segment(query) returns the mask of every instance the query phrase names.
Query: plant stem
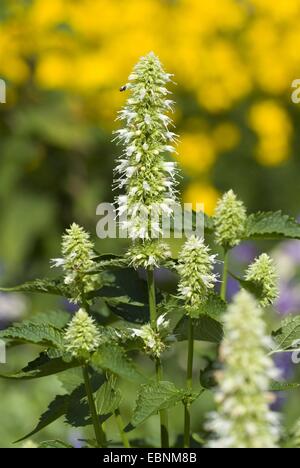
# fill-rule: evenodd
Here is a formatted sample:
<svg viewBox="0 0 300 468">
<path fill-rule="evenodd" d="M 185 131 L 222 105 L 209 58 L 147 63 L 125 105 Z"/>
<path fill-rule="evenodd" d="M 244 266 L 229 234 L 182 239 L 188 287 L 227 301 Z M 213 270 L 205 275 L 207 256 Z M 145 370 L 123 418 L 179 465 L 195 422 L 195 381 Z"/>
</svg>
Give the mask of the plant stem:
<svg viewBox="0 0 300 468">
<path fill-rule="evenodd" d="M 224 262 L 223 273 L 221 289 L 221 299 L 225 301 L 226 301 L 227 295 L 227 287 L 228 275 L 229 255 L 229 251 L 228 249 L 224 249 Z"/>
<path fill-rule="evenodd" d="M 149 269 L 148 268 L 147 273 L 148 292 L 149 298 L 150 322 L 152 327 L 156 332 L 157 329 L 157 321 L 156 302 L 155 285 L 154 274 L 153 270 Z"/>
<path fill-rule="evenodd" d="M 92 389 L 89 374 L 87 364 L 82 367 L 83 376 L 87 395 L 88 399 L 89 406 L 92 419 L 96 438 L 97 443 L 99 448 L 103 448 L 106 444 L 105 435 L 98 417 Z"/>
<path fill-rule="evenodd" d="M 124 430 L 124 423 L 119 409 L 118 407 L 115 411 L 115 417 L 116 421 L 119 431 L 123 445 L 126 448 L 130 448 L 130 443 Z"/>
<path fill-rule="evenodd" d="M 149 299 L 150 321 L 153 330 L 157 331 L 157 316 L 156 301 L 155 286 L 154 273 L 152 269 L 147 269 L 147 275 L 148 289 Z M 162 448 L 169 448 L 168 418 L 168 412 L 165 410 L 161 410 L 160 413 L 161 445 Z M 161 381 L 163 376 L 162 373 L 162 365 L 160 359 L 156 359 L 156 376 L 157 382 Z"/>
<path fill-rule="evenodd" d="M 190 316 L 188 319 L 188 345 L 187 368 L 187 375 L 186 382 L 188 391 L 192 391 L 193 381 L 193 367 L 194 345 L 194 327 L 193 320 Z M 184 407 L 184 448 L 189 448 L 190 446 L 191 420 L 190 413 L 190 404 L 187 402 L 185 402 Z"/>
</svg>

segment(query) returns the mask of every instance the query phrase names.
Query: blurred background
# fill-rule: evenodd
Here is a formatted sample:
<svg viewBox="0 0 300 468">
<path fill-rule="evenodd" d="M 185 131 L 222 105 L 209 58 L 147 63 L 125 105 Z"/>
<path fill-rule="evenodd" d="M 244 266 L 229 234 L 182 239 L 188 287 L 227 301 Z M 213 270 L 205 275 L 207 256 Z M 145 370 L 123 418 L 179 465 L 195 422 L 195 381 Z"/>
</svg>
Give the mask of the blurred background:
<svg viewBox="0 0 300 468">
<path fill-rule="evenodd" d="M 299 131 L 300 106 L 291 102 L 291 83 L 300 76 L 300 0 L 152 0 L 0 0 L 0 76 L 7 84 L 7 104 L 0 104 L 0 283 L 6 285 L 49 274 L 49 258 L 58 256 L 61 232 L 74 220 L 88 228 L 95 238 L 96 207 L 100 202 L 113 200 L 112 171 L 119 151 L 111 141 L 117 112 L 127 97 L 119 91 L 139 57 L 152 50 L 160 57 L 167 71 L 174 74 L 177 85 L 172 88 L 177 105 L 174 117 L 180 138 L 178 161 L 182 171 L 181 189 L 184 202 L 203 201 L 208 215 L 213 212 L 219 194 L 233 187 L 250 211 L 281 209 L 295 216 L 299 215 L 300 136 Z M 62 390 L 55 379 L 37 383 L 11 384 L 0 380 L 0 446 L 5 446 L 28 430 L 55 393 Z M 297 279 L 299 275 L 300 249 L 298 241 L 263 247 L 272 249 L 282 265 L 281 297 L 277 307 L 281 314 L 300 311 L 300 295 Z M 0 321 L 3 325 L 34 312 L 65 305 L 52 298 L 0 294 Z M 247 243 L 239 248 L 233 260 L 241 270 L 258 252 L 257 247 Z M 97 249 L 102 252 L 121 252 L 122 242 L 97 240 Z M 287 416 L 295 414 L 294 402 L 300 397 L 294 392 L 283 403 Z M 53 438 L 66 433 L 60 422 L 44 432 L 44 437 Z M 11 356 L 12 367 L 24 363 L 24 353 L 34 354 L 34 350 L 23 350 Z M 281 363 L 287 372 L 294 372 L 287 363 Z"/>
</svg>

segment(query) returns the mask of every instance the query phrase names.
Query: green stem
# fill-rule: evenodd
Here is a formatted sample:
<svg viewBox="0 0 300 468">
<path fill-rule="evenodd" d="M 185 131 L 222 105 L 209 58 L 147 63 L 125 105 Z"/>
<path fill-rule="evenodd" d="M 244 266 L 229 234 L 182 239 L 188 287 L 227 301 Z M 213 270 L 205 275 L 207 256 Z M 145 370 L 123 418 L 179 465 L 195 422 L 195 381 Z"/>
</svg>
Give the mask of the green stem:
<svg viewBox="0 0 300 468">
<path fill-rule="evenodd" d="M 224 251 L 224 262 L 223 273 L 221 289 L 221 299 L 225 301 L 226 301 L 227 293 L 227 286 L 228 276 L 229 256 L 229 251 L 230 250 L 226 249 Z"/>
<path fill-rule="evenodd" d="M 153 330 L 157 331 L 157 316 L 156 301 L 155 286 L 154 273 L 152 269 L 147 269 L 147 275 L 148 289 L 149 299 L 150 321 Z M 168 412 L 165 410 L 161 410 L 160 413 L 161 445 L 162 448 L 169 448 L 168 418 Z M 162 365 L 160 359 L 156 359 L 156 376 L 157 382 L 161 381 L 163 377 L 162 369 Z"/>
<path fill-rule="evenodd" d="M 119 409 L 118 407 L 115 411 L 115 417 L 116 421 L 119 431 L 123 445 L 126 448 L 130 448 L 130 443 L 124 430 L 124 423 Z"/>
<path fill-rule="evenodd" d="M 155 285 L 154 274 L 153 270 L 149 269 L 148 268 L 147 273 L 148 292 L 149 298 L 149 299 L 150 321 L 152 329 L 157 330 L 157 321 L 156 302 Z"/>
<path fill-rule="evenodd" d="M 106 440 L 105 435 L 98 417 L 92 389 L 89 374 L 87 364 L 82 367 L 83 376 L 87 395 L 88 399 L 89 406 L 92 419 L 96 438 L 97 443 L 99 448 L 102 448 L 106 446 Z"/>
<path fill-rule="evenodd" d="M 189 316 L 188 323 L 188 345 L 187 368 L 187 376 L 186 380 L 187 390 L 191 392 L 193 385 L 193 368 L 194 346 L 194 328 L 193 319 Z M 184 448 L 189 448 L 190 446 L 191 420 L 190 411 L 190 405 L 187 400 L 184 405 Z"/>
</svg>

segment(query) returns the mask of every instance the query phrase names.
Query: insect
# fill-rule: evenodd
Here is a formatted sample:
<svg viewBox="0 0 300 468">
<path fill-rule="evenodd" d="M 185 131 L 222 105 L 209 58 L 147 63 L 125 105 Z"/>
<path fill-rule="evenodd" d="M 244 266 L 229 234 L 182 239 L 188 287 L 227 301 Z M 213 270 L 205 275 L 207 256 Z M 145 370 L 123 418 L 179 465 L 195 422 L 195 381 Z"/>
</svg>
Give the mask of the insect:
<svg viewBox="0 0 300 468">
<path fill-rule="evenodd" d="M 125 85 L 120 88 L 120 92 L 122 92 L 126 91 L 127 87 L 127 85 Z"/>
</svg>

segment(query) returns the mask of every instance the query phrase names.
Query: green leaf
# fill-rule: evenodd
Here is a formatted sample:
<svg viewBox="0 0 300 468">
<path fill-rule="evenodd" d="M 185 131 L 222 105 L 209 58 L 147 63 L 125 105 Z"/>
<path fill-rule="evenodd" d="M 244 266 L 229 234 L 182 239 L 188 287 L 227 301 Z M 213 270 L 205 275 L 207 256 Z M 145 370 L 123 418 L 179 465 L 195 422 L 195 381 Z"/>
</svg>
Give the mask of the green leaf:
<svg viewBox="0 0 300 468">
<path fill-rule="evenodd" d="M 199 318 L 194 320 L 194 339 L 200 341 L 204 341 L 218 344 L 222 341 L 223 337 L 223 327 L 221 323 L 208 315 L 201 315 Z M 177 326 L 174 331 L 175 336 L 177 337 L 178 341 L 183 341 L 188 339 L 188 318 L 184 317 Z"/>
<path fill-rule="evenodd" d="M 71 445 L 67 444 L 62 441 L 58 440 L 50 440 L 48 441 L 44 441 L 40 443 L 38 448 L 49 449 L 62 449 L 73 448 Z"/>
<path fill-rule="evenodd" d="M 25 343 L 36 344 L 47 347 L 55 347 L 63 350 L 63 345 L 64 341 L 63 339 L 64 335 L 62 331 L 48 324 L 39 323 L 35 323 L 30 321 L 26 321 L 21 323 L 17 323 L 7 329 L 0 332 L 0 339 L 6 339 L 13 340 L 19 343 Z"/>
<path fill-rule="evenodd" d="M 260 283 L 245 280 L 242 278 L 238 277 L 232 273 L 230 271 L 230 275 L 237 281 L 238 281 L 241 287 L 242 288 L 249 292 L 253 295 L 259 300 L 263 299 L 263 285 Z"/>
<path fill-rule="evenodd" d="M 271 391 L 285 391 L 292 390 L 300 388 L 300 383 L 281 382 L 274 381 L 271 383 L 270 390 Z"/>
<path fill-rule="evenodd" d="M 66 414 L 66 413 L 70 404 L 71 395 L 58 395 L 50 404 L 46 412 L 41 415 L 39 422 L 35 428 L 28 434 L 15 442 L 16 443 L 20 442 L 26 439 L 31 437 L 36 434 L 49 425 L 61 417 Z"/>
<path fill-rule="evenodd" d="M 56 279 L 38 279 L 31 281 L 29 281 L 21 285 L 16 286 L 7 288 L 0 288 L 0 291 L 5 292 L 16 292 L 39 293 L 43 293 L 69 297 L 71 296 L 68 286 L 65 285 L 62 278 Z"/>
<path fill-rule="evenodd" d="M 110 379 L 102 385 L 96 394 L 96 403 L 97 411 L 99 415 L 106 415 L 114 412 L 119 406 L 122 400 L 122 396 L 120 390 L 116 389 L 114 384 L 112 383 L 112 379 Z"/>
<path fill-rule="evenodd" d="M 46 324 L 52 325 L 54 327 L 58 329 L 61 329 L 65 327 L 69 321 L 70 321 L 71 317 L 70 313 L 63 311 L 51 311 L 47 312 L 44 312 L 34 315 L 30 318 L 30 322 Z"/>
<path fill-rule="evenodd" d="M 31 437 L 39 432 L 61 417 L 65 416 L 67 422 L 75 427 L 82 427 L 91 424 L 91 420 L 88 405 L 86 399 L 85 386 L 82 384 L 74 390 L 71 394 L 61 395 L 57 395 L 49 405 L 46 411 L 41 415 L 38 423 L 34 429 L 28 434 L 15 442 L 17 443 Z M 104 376 L 97 373 L 92 373 L 91 382 L 93 392 L 97 391 L 104 381 Z"/>
<path fill-rule="evenodd" d="M 170 323 L 168 328 L 170 331 L 174 331 L 183 317 L 185 313 L 184 306 L 183 308 L 183 303 L 177 296 L 166 294 L 164 294 L 163 300 L 157 304 L 157 312 L 159 316 L 166 314 L 166 319 Z"/>
<path fill-rule="evenodd" d="M 58 375 L 58 379 L 62 385 L 63 387 L 69 394 L 73 392 L 76 388 L 83 384 L 83 380 L 82 369 L 78 367 L 74 367 L 66 370 Z"/>
<path fill-rule="evenodd" d="M 124 349 L 119 346 L 115 344 L 103 344 L 98 348 L 97 352 L 93 355 L 92 360 L 92 364 L 95 368 L 110 372 L 127 380 L 140 383 L 146 379 L 136 368 L 134 364 L 131 359 L 127 356 Z"/>
<path fill-rule="evenodd" d="M 78 362 L 73 360 L 71 361 L 65 361 L 61 358 L 50 359 L 46 353 L 42 353 L 38 358 L 31 362 L 24 368 L 19 372 L 11 374 L 0 374 L 0 377 L 3 378 L 13 380 L 30 380 L 44 377 L 60 373 L 68 369 L 80 366 Z"/>
<path fill-rule="evenodd" d="M 141 386 L 139 392 L 135 410 L 134 411 L 130 426 L 126 429 L 127 431 L 143 423 L 151 416 L 161 410 L 170 408 L 182 401 L 185 395 L 185 390 L 178 389 L 172 382 L 164 381 L 158 382 L 160 383 L 155 382 Z"/>
<path fill-rule="evenodd" d="M 300 239 L 300 224 L 292 217 L 284 214 L 280 211 L 275 212 L 260 212 L 250 215 L 247 220 L 246 227 L 245 239 L 278 239 L 287 238 Z"/>
<path fill-rule="evenodd" d="M 220 321 L 227 308 L 227 304 L 221 299 L 219 295 L 213 293 L 208 296 L 208 297 L 207 301 L 199 307 L 199 308 L 197 312 L 197 318 L 202 317 L 200 316 L 204 315 L 208 316 L 218 321 Z"/>
<path fill-rule="evenodd" d="M 139 274 L 132 268 L 125 268 L 125 269 L 113 271 L 113 274 L 115 278 L 114 285 L 104 287 L 98 290 L 90 292 L 87 298 L 92 298 L 101 297 L 107 304 L 113 313 L 122 318 L 130 322 L 143 324 L 149 321 L 148 291 L 146 281 L 140 278 Z M 159 303 L 160 297 L 157 297 Z"/>
<path fill-rule="evenodd" d="M 300 315 L 296 316 L 289 316 L 282 322 L 281 327 L 272 333 L 273 340 L 275 341 L 275 346 L 272 351 L 272 354 L 279 352 L 293 351 L 300 348 Z"/>
<path fill-rule="evenodd" d="M 124 268 L 128 268 L 128 261 L 122 256 L 118 256 L 114 254 L 102 254 L 94 258 L 94 261 L 96 261 L 98 265 L 99 271 L 101 271 L 104 269 Z"/>
</svg>

